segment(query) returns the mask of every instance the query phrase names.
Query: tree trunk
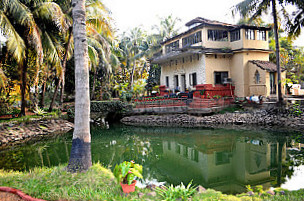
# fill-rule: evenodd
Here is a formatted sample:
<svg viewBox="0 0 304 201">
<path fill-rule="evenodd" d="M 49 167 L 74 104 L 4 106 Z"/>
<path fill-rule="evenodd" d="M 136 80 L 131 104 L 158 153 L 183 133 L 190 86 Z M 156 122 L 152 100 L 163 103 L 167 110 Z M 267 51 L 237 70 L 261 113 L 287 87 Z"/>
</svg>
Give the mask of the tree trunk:
<svg viewBox="0 0 304 201">
<path fill-rule="evenodd" d="M 67 167 L 69 172 L 83 171 L 87 171 L 92 164 L 91 155 L 91 147 L 90 124 L 90 108 L 89 79 L 88 56 L 88 47 L 86 33 L 86 25 L 85 4 L 85 0 L 72 0 L 72 8 L 73 24 L 74 46 L 75 72 L 75 113 L 74 128 L 71 152 L 68 166 Z"/>
<path fill-rule="evenodd" d="M 276 0 L 272 0 L 272 10 L 274 22 L 274 32 L 276 47 L 276 58 L 277 72 L 277 76 L 278 94 L 278 103 L 281 105 L 283 102 L 283 98 L 281 88 L 281 76 L 280 59 L 279 45 L 278 30 L 277 14 L 276 7 Z"/>
<path fill-rule="evenodd" d="M 134 78 L 135 66 L 135 62 L 133 62 L 133 66 L 132 71 L 130 77 L 130 88 L 132 91 L 133 87 Z"/>
<path fill-rule="evenodd" d="M 44 108 L 44 102 L 45 96 L 46 86 L 48 75 L 48 73 L 44 81 L 43 86 L 41 97 L 40 106 L 42 108 Z"/>
<path fill-rule="evenodd" d="M 91 94 L 91 98 L 89 99 L 93 100 L 95 91 L 96 75 L 97 73 L 96 72 L 96 68 L 94 71 L 93 81 Z"/>
<path fill-rule="evenodd" d="M 27 57 L 27 53 L 26 52 L 26 57 L 24 62 L 21 67 L 22 74 L 21 93 L 21 109 L 20 114 L 21 116 L 25 116 L 26 102 L 25 96 L 26 94 L 26 88 L 27 80 L 26 82 L 27 72 L 27 61 L 28 61 Z"/>
<path fill-rule="evenodd" d="M 54 105 L 57 95 L 59 87 L 61 83 L 61 79 L 60 78 L 56 86 L 53 96 L 51 103 L 49 107 L 48 112 L 52 112 Z"/>
<path fill-rule="evenodd" d="M 277 178 L 277 184 L 275 184 L 279 187 L 281 186 L 282 182 L 282 159 L 283 161 L 282 155 L 283 149 L 285 142 L 282 141 L 284 140 L 279 139 L 278 152 L 278 164 L 277 168 L 278 166 L 277 173 L 278 171 Z"/>
<path fill-rule="evenodd" d="M 68 53 L 70 50 L 70 46 L 72 35 L 73 28 L 71 26 L 69 29 L 70 36 L 69 34 L 68 44 L 67 42 L 65 49 L 66 50 L 62 64 L 62 74 L 61 81 L 60 98 L 60 105 L 62 108 L 64 95 L 65 82 L 65 78 L 66 66 Z"/>
</svg>

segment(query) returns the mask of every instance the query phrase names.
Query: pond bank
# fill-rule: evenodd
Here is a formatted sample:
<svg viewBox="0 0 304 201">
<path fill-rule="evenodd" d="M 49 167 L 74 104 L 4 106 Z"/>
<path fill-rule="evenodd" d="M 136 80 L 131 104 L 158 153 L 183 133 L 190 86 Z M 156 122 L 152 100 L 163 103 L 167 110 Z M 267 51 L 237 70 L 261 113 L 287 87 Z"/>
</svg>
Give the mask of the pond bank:
<svg viewBox="0 0 304 201">
<path fill-rule="evenodd" d="M 66 172 L 65 165 L 57 166 L 50 168 L 36 168 L 28 172 L 8 171 L 0 170 L 0 186 L 12 186 L 31 196 L 41 199 L 48 200 L 64 200 L 68 201 L 73 200 L 125 200 L 123 201 L 131 200 L 135 201 L 148 200 L 192 200 L 196 201 L 201 200 L 236 200 L 234 201 L 263 200 L 303 200 L 304 190 L 290 191 L 279 189 L 275 189 L 274 191 L 268 190 L 256 192 L 249 191 L 251 192 L 235 195 L 229 195 L 210 189 L 206 189 L 200 186 L 196 188 L 192 186 L 188 188 L 174 187 L 158 187 L 154 185 L 149 185 L 144 188 L 140 188 L 136 187 L 136 191 L 128 194 L 124 194 L 121 189 L 121 186 L 116 182 L 112 172 L 97 163 L 92 166 L 86 173 L 73 173 Z"/>
<path fill-rule="evenodd" d="M 12 122 L 0 124 L 0 149 L 3 149 L 9 146 L 19 144 L 42 137 L 45 137 L 60 133 L 65 133 L 73 128 L 73 123 L 66 120 L 58 119 L 53 119 L 49 120 L 33 120 L 29 122 L 23 123 Z"/>
<path fill-rule="evenodd" d="M 260 109 L 256 110 L 244 112 L 239 112 L 220 114 L 216 114 L 209 116 L 194 116 L 185 114 L 175 115 L 145 115 L 124 117 L 121 122 L 127 125 L 156 126 L 167 126 L 190 127 L 216 127 L 236 125 L 247 126 L 256 126 L 268 128 L 277 127 L 295 130 L 304 130 L 304 115 L 296 116 L 291 115 L 285 112 L 277 112 Z"/>
</svg>

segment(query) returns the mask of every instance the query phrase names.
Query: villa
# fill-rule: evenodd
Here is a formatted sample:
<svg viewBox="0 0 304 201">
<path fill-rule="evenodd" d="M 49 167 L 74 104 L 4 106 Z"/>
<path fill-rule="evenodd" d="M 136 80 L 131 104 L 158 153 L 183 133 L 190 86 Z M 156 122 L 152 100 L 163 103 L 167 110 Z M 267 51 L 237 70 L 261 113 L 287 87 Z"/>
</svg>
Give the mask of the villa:
<svg viewBox="0 0 304 201">
<path fill-rule="evenodd" d="M 233 86 L 233 93 L 238 97 L 252 96 L 252 95 L 268 97 L 277 93 L 277 74 L 276 65 L 269 61 L 269 54 L 273 51 L 269 49 L 268 38 L 268 32 L 271 28 L 248 25 L 234 25 L 206 19 L 198 17 L 185 24 L 188 30 L 162 42 L 162 53 L 154 58 L 152 62 L 161 65 L 161 86 L 168 91 L 179 92 L 220 87 L 229 87 Z M 286 77 L 286 73 L 282 70 L 282 81 Z M 281 90 L 284 92 L 284 85 Z"/>
</svg>

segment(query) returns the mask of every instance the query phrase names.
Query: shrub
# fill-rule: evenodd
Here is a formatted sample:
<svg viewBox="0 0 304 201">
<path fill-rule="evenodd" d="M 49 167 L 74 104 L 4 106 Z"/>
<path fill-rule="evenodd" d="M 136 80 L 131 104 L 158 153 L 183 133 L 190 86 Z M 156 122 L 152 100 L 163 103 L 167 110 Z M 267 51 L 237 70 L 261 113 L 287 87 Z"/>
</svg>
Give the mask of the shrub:
<svg viewBox="0 0 304 201">
<path fill-rule="evenodd" d="M 172 185 L 168 187 L 164 187 L 163 189 L 159 188 L 156 188 L 156 192 L 165 200 L 176 200 L 180 199 L 182 200 L 186 200 L 196 192 L 196 188 L 194 186 L 190 186 L 192 185 L 192 180 L 186 187 L 182 182 L 181 185 L 175 187 Z"/>
</svg>

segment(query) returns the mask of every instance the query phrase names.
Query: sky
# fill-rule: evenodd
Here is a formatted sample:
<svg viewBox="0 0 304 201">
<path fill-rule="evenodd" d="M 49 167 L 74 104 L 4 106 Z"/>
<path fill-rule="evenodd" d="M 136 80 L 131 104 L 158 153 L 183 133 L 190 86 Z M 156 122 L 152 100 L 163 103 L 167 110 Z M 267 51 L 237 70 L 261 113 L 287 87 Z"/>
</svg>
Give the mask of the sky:
<svg viewBox="0 0 304 201">
<path fill-rule="evenodd" d="M 239 18 L 237 15 L 234 19 L 231 13 L 231 8 L 243 0 L 151 0 L 103 0 L 104 4 L 108 7 L 111 12 L 111 15 L 114 20 L 118 33 L 123 33 L 123 32 L 138 26 L 142 26 L 146 30 L 151 30 L 152 26 L 159 23 L 161 17 L 172 15 L 181 19 L 180 26 L 181 30 L 185 29 L 185 23 L 197 17 L 201 17 L 209 19 L 233 24 L 237 23 Z M 304 46 L 304 29 L 301 36 L 295 41 L 294 45 L 300 46 Z M 264 15 L 263 20 L 267 22 L 271 22 L 272 18 Z"/>
</svg>

